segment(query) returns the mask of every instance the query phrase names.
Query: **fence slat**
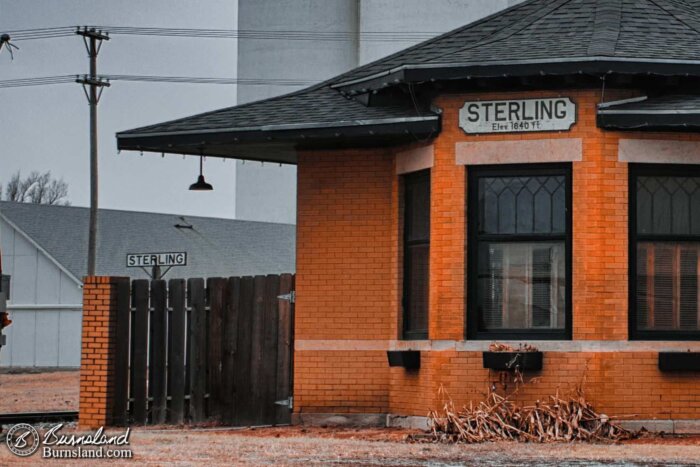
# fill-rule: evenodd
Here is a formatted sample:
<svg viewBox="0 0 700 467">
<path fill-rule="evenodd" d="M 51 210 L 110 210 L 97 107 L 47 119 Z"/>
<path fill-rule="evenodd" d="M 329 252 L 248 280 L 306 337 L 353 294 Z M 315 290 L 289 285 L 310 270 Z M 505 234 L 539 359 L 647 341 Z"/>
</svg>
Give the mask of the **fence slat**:
<svg viewBox="0 0 700 467">
<path fill-rule="evenodd" d="M 277 350 L 278 320 L 278 299 L 280 283 L 280 278 L 276 275 L 268 275 L 265 279 L 265 291 L 263 317 L 262 337 L 263 341 L 260 380 L 258 387 L 262 400 L 260 408 L 262 424 L 275 424 L 276 407 L 275 402 L 277 380 L 277 360 L 278 354 Z"/>
<path fill-rule="evenodd" d="M 278 346 L 276 388 L 275 400 L 287 400 L 292 394 L 292 390 L 293 324 L 293 302 L 286 300 L 279 300 L 278 316 Z M 286 424 L 291 422 L 291 411 L 289 407 L 276 405 L 275 424 Z M 280 276 L 280 284 L 279 295 L 287 294 L 294 290 L 294 276 L 290 274 L 284 274 Z"/>
<path fill-rule="evenodd" d="M 282 424 L 291 422 L 290 407 L 275 405 L 275 401 L 288 399 L 292 395 L 293 375 L 294 305 L 276 297 L 294 290 L 294 274 L 251 277 L 211 278 L 205 284 L 205 279 L 170 280 L 167 288 L 165 281 L 127 280 L 117 286 L 116 297 L 117 301 L 115 387 L 112 420 L 117 424 L 173 423 L 180 424 L 184 422 L 201 423 L 208 418 L 234 425 Z"/>
<path fill-rule="evenodd" d="M 151 415 L 152 424 L 161 424 L 165 422 L 166 408 L 166 330 L 167 322 L 166 299 L 166 282 L 162 280 L 151 281 L 151 308 L 149 358 L 149 391 L 152 401 L 150 409 Z"/>
<path fill-rule="evenodd" d="M 117 282 L 116 299 L 117 313 L 115 359 L 115 381 L 113 415 L 113 423 L 118 426 L 127 424 L 128 420 L 129 376 L 130 317 L 131 313 L 130 304 L 130 283 L 128 279 Z"/>
<path fill-rule="evenodd" d="M 177 424 L 182 424 L 184 420 L 185 397 L 185 335 L 186 313 L 185 281 L 181 279 L 171 279 L 169 283 L 169 305 L 171 310 L 168 322 L 168 355 L 167 360 L 168 392 L 171 399 L 167 419 L 168 423 Z"/>
<path fill-rule="evenodd" d="M 206 416 L 205 411 L 206 371 L 206 316 L 204 279 L 188 279 L 188 284 L 191 312 L 189 333 L 190 341 L 189 349 L 190 353 L 190 417 L 193 423 L 198 423 L 204 421 Z"/>
<path fill-rule="evenodd" d="M 251 389 L 251 397 L 250 402 L 253 409 L 253 423 L 257 425 L 264 424 L 263 413 L 262 408 L 264 404 L 263 399 L 264 395 L 261 386 L 263 371 L 263 324 L 265 305 L 265 292 L 266 280 L 265 276 L 255 276 L 254 283 L 254 300 L 252 309 L 251 348 L 251 375 L 250 379 Z"/>
<path fill-rule="evenodd" d="M 209 392 L 208 409 L 209 417 L 221 420 L 222 394 L 222 355 L 223 350 L 222 337 L 224 297 L 224 291 L 226 283 L 225 279 L 221 278 L 210 278 L 207 282 L 209 301 L 208 333 L 207 364 L 208 394 Z"/>
<path fill-rule="evenodd" d="M 241 426 L 251 425 L 253 423 L 250 397 L 251 393 L 251 337 L 254 289 L 254 277 L 243 277 L 240 281 L 241 290 L 239 304 L 239 314 L 237 334 L 237 342 L 235 358 L 234 391 L 235 391 L 234 404 L 235 415 L 233 424 Z"/>
<path fill-rule="evenodd" d="M 222 419 L 226 424 L 234 424 L 234 387 L 235 357 L 237 348 L 239 308 L 239 302 L 241 290 L 241 282 L 239 277 L 232 277 L 227 280 L 226 284 L 224 300 L 223 326 L 222 373 Z"/>
<path fill-rule="evenodd" d="M 132 378 L 133 417 L 135 424 L 145 424 L 147 420 L 147 377 L 148 329 L 149 307 L 149 282 L 146 280 L 135 280 L 133 283 L 133 305 L 135 309 L 133 323 L 132 370 L 131 374 Z"/>
</svg>

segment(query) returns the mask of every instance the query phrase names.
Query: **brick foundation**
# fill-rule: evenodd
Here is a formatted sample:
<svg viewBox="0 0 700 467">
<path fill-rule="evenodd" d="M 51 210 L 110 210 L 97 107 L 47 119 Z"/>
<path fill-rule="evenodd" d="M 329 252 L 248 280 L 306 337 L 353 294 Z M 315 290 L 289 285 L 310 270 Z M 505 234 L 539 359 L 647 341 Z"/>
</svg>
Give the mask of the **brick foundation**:
<svg viewBox="0 0 700 467">
<path fill-rule="evenodd" d="M 116 285 L 121 281 L 128 281 L 128 278 L 110 277 L 88 277 L 84 278 L 83 293 L 82 343 L 81 356 L 79 409 L 79 427 L 84 428 L 95 428 L 110 424 L 113 398 L 114 380 L 114 354 L 116 346 Z"/>
</svg>

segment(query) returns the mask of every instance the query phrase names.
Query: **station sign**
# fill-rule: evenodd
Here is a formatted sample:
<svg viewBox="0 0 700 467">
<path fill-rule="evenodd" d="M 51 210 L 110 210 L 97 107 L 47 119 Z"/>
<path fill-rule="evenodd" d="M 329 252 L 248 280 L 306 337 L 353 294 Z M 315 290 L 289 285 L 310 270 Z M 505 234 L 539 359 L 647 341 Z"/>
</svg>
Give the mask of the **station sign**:
<svg viewBox="0 0 700 467">
<path fill-rule="evenodd" d="M 187 266 L 187 252 L 169 252 L 167 253 L 145 253 L 127 254 L 126 261 L 126 267 L 132 267 L 175 266 Z"/>
<path fill-rule="evenodd" d="M 468 134 L 511 133 L 553 131 L 568 131 L 576 121 L 576 105 L 569 97 L 558 98 L 479 101 L 466 101 L 459 113 L 459 125 Z"/>
</svg>

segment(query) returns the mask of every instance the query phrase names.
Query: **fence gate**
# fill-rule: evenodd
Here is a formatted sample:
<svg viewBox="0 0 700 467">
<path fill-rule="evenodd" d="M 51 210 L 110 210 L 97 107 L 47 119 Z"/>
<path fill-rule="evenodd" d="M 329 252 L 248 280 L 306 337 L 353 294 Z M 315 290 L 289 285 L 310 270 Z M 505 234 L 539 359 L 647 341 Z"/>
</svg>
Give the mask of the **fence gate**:
<svg viewBox="0 0 700 467">
<path fill-rule="evenodd" d="M 264 276 L 157 281 L 139 280 L 121 284 L 117 291 L 117 339 L 113 420 L 115 424 L 176 424 L 214 421 L 229 425 L 245 426 L 289 423 L 291 414 L 293 335 L 293 301 L 278 297 L 293 294 L 295 277 L 290 274 Z"/>
</svg>

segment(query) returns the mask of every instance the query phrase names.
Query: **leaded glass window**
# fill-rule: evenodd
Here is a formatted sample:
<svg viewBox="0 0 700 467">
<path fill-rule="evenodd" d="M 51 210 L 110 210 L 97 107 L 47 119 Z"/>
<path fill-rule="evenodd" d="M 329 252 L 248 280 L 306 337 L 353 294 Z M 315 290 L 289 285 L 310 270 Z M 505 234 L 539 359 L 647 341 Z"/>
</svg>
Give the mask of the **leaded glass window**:
<svg viewBox="0 0 700 467">
<path fill-rule="evenodd" d="M 630 288 L 631 336 L 637 338 L 700 338 L 700 302 L 698 294 L 700 281 L 700 167 L 630 165 L 630 198 L 631 202 L 630 225 L 631 256 L 633 265 L 630 276 Z"/>
<path fill-rule="evenodd" d="M 504 337 L 516 337 L 520 334 L 545 338 L 563 338 L 568 334 L 569 272 L 569 220 L 568 197 L 570 176 L 568 167 L 529 166 L 525 167 L 469 168 L 469 198 L 470 252 L 468 277 L 469 287 L 469 336 L 492 338 L 501 333 Z"/>
</svg>

